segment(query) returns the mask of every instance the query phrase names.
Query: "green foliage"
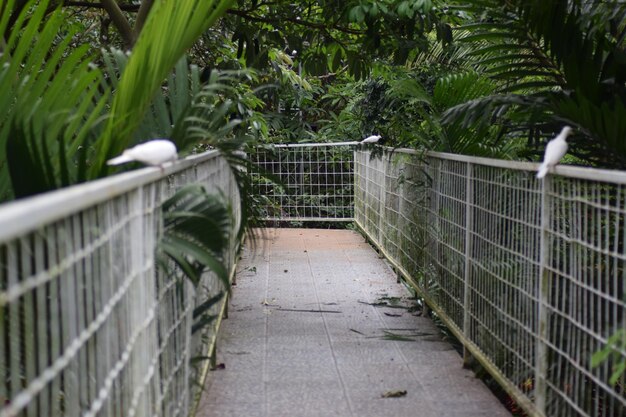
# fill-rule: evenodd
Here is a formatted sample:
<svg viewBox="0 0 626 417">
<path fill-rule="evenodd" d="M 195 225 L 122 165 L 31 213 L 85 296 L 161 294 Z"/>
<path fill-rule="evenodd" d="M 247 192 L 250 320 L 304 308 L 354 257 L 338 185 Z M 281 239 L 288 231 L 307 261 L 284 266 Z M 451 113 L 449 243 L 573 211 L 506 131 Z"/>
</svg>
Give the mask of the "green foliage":
<svg viewBox="0 0 626 417">
<path fill-rule="evenodd" d="M 430 150 L 470 155 L 509 158 L 515 155 L 515 147 L 513 142 L 500 142 L 497 128 L 477 123 L 468 125 L 464 125 L 456 121 L 446 123 L 442 122 L 442 114 L 451 107 L 472 99 L 490 94 L 494 88 L 494 84 L 488 79 L 472 71 L 465 71 L 440 77 L 436 82 L 431 96 L 417 80 L 407 79 L 400 79 L 393 82 L 388 96 L 401 100 L 404 107 L 409 108 L 419 122 L 412 128 L 414 139 L 408 144 L 413 147 L 424 147 Z"/>
<path fill-rule="evenodd" d="M 536 0 L 526 1 L 480 0 L 463 9 L 477 16 L 476 20 L 464 26 L 465 34 L 459 41 L 472 45 L 473 63 L 477 69 L 497 82 L 498 88 L 494 95 L 460 104 L 446 113 L 446 120 L 460 120 L 464 126 L 481 121 L 485 124 L 496 122 L 510 129 L 527 132 L 530 138 L 551 136 L 566 123 L 576 127 L 576 134 L 571 140 L 570 152 L 588 162 L 610 167 L 626 167 L 626 62 L 623 34 L 623 23 L 626 17 L 626 5 L 621 2 L 602 2 L 592 7 L 580 1 L 547 2 Z"/>
<path fill-rule="evenodd" d="M 161 268 L 168 272 L 171 264 L 176 265 L 184 275 L 196 285 L 199 284 L 202 274 L 208 270 L 213 271 L 222 282 L 225 288 L 229 287 L 229 280 L 228 271 L 223 262 L 223 257 L 230 245 L 230 231 L 232 227 L 232 221 L 229 208 L 222 197 L 208 194 L 201 185 L 192 184 L 184 187 L 162 204 L 163 233 L 157 245 L 157 261 Z"/>
<path fill-rule="evenodd" d="M 109 93 L 102 94 L 98 89 L 102 80 L 102 73 L 91 65 L 89 51 L 86 46 L 74 47 L 72 43 L 75 32 L 62 32 L 65 15 L 59 9 L 46 16 L 48 0 L 37 3 L 33 0 L 29 2 L 13 25 L 11 33 L 0 57 L 0 150 L 0 201 L 34 194 L 86 180 L 87 148 L 94 140 L 94 130 L 101 120 Z M 7 27 L 14 0 L 9 0 L 0 16 L 0 33 L 4 33 Z"/>
<path fill-rule="evenodd" d="M 363 137 L 362 120 L 363 120 L 358 103 L 363 97 L 362 81 L 355 81 L 344 75 L 339 81 L 328 86 L 323 94 L 321 94 L 318 100 L 318 107 L 326 111 L 317 121 L 319 128 L 315 141 L 323 141 L 338 142 L 350 140 L 355 140 Z"/>
<path fill-rule="evenodd" d="M 237 241 L 241 242 L 244 234 L 255 226 L 259 218 L 259 206 L 254 203 L 255 196 L 251 193 L 249 173 L 257 169 L 250 162 L 243 151 L 248 146 L 253 146 L 258 136 L 267 134 L 267 127 L 263 118 L 256 110 L 262 103 L 254 91 L 250 90 L 245 82 L 254 80 L 253 72 L 245 71 L 227 71 L 223 72 L 213 71 L 207 80 L 180 113 L 171 132 L 171 139 L 182 149 L 194 152 L 200 152 L 209 149 L 218 149 L 227 162 L 239 191 L 241 220 L 237 234 Z"/>
<path fill-rule="evenodd" d="M 60 11 L 49 12 L 47 0 L 40 2 L 31 0 L 8 31 L 10 17 L 15 1 L 10 0 L 0 14 L 0 30 L 10 33 L 0 59 L 0 106 L 3 110 L 0 120 L 0 200 L 26 196 L 95 178 L 109 172 L 105 162 L 109 157 L 120 152 L 133 142 L 148 138 L 156 131 L 165 135 L 188 108 L 193 97 L 200 94 L 197 69 L 190 70 L 180 59 L 194 40 L 225 11 L 230 1 L 155 2 L 152 12 L 129 58 L 119 51 L 104 54 L 103 59 L 113 91 L 113 103 L 109 104 L 109 85 L 105 83 L 102 72 L 92 64 L 88 44 L 76 47 L 75 32 L 64 32 L 65 25 L 66 15 Z M 177 68 L 165 88 L 162 83 L 178 61 Z M 153 102 L 154 92 L 160 88 L 168 89 Z M 104 119 L 106 126 L 98 126 Z M 150 107 L 150 116 L 144 116 Z"/>
<path fill-rule="evenodd" d="M 483 156 L 511 158 L 516 155 L 519 141 L 502 141 L 498 127 L 475 123 L 468 126 L 456 121 L 444 123 L 441 117 L 447 109 L 461 103 L 491 94 L 496 86 L 492 81 L 474 71 L 452 71 L 442 66 L 434 65 L 427 71 L 417 74 L 409 70 L 397 68 L 393 69 L 379 68 L 376 72 L 378 76 L 367 81 L 344 84 L 345 90 L 334 89 L 340 96 L 327 94 L 324 99 L 344 106 L 339 115 L 325 120 L 325 125 L 320 128 L 320 136 L 337 140 L 352 140 L 361 138 L 370 134 L 379 133 L 383 136 L 386 145 L 399 146 Z"/>
<path fill-rule="evenodd" d="M 259 216 L 250 191 L 247 173 L 254 169 L 241 152 L 248 144 L 252 144 L 258 137 L 267 135 L 267 124 L 258 110 L 263 104 L 256 91 L 249 87 L 258 81 L 253 71 L 212 71 L 207 75 L 201 74 L 197 66 L 189 65 L 187 57 L 182 57 L 177 64 L 174 71 L 154 97 L 134 136 L 137 142 L 157 137 L 166 137 L 175 142 L 181 153 L 201 152 L 208 149 L 218 149 L 227 161 L 239 187 L 241 220 L 240 227 L 237 234 L 239 238 L 256 223 Z M 119 81 L 118 75 L 126 68 L 128 56 L 120 50 L 112 49 L 103 53 L 103 60 L 112 88 L 117 88 Z"/>
<path fill-rule="evenodd" d="M 192 98 L 189 104 L 180 114 L 175 123 L 171 138 L 183 149 L 201 143 L 219 148 L 221 142 L 232 142 L 237 147 L 228 147 L 232 151 L 241 146 L 247 141 L 255 139 L 260 135 L 266 134 L 267 129 L 264 118 L 257 111 L 263 104 L 254 91 L 249 88 L 249 84 L 255 79 L 254 74 L 249 71 L 213 71 L 206 82 Z"/>
<path fill-rule="evenodd" d="M 194 322 L 191 330 L 192 334 L 196 333 L 202 329 L 206 326 L 212 323 L 218 317 L 215 315 L 209 314 L 210 309 L 214 307 L 219 301 L 221 301 L 225 293 L 222 291 L 205 301 L 198 306 L 194 308 L 192 315 Z"/>
<path fill-rule="evenodd" d="M 256 92 L 248 86 L 256 80 L 253 71 L 212 71 L 207 75 L 203 75 L 197 66 L 189 64 L 188 57 L 184 56 L 179 61 L 172 72 L 156 94 L 133 136 L 133 142 L 139 143 L 154 138 L 169 138 L 175 142 L 180 153 L 202 150 L 209 146 L 216 146 L 217 141 L 229 140 L 241 135 L 251 139 L 261 135 L 266 135 L 267 129 L 264 119 L 257 110 L 264 104 L 256 95 Z M 119 82 L 118 76 L 127 65 L 128 56 L 120 50 L 112 49 L 103 53 L 103 60 L 111 87 L 116 88 Z"/>
<path fill-rule="evenodd" d="M 626 330 L 620 329 L 613 334 L 607 341 L 606 346 L 592 355 L 591 362 L 591 366 L 595 368 L 599 366 L 606 361 L 610 361 L 612 373 L 608 382 L 612 385 L 616 385 L 624 373 L 626 373 L 626 360 L 624 359 L 626 348 Z"/>
<path fill-rule="evenodd" d="M 232 38 L 237 45 L 237 56 L 251 66 L 260 69 L 268 63 L 268 53 L 272 48 L 291 51 L 296 50 L 303 69 L 308 74 L 318 76 L 345 70 L 356 79 L 365 79 L 375 59 L 392 59 L 397 63 L 404 63 L 416 49 L 426 50 L 429 43 L 424 35 L 435 30 L 438 40 L 450 43 L 452 34 L 449 24 L 445 21 L 446 15 L 445 2 L 436 0 L 363 0 L 346 2 L 337 0 L 306 2 L 278 1 L 269 3 L 252 0 L 240 0 L 236 9 L 230 9 Z"/>
<path fill-rule="evenodd" d="M 222 15 L 231 4 L 231 0 L 191 0 L 183 2 L 156 1 L 146 23 L 138 38 L 120 79 L 114 98 L 111 111 L 112 115 L 98 144 L 96 155 L 90 173 L 92 177 L 105 175 L 108 170 L 106 160 L 118 154 L 130 145 L 133 133 L 138 127 L 156 92 L 175 65 L 192 45 L 196 39 Z"/>
</svg>

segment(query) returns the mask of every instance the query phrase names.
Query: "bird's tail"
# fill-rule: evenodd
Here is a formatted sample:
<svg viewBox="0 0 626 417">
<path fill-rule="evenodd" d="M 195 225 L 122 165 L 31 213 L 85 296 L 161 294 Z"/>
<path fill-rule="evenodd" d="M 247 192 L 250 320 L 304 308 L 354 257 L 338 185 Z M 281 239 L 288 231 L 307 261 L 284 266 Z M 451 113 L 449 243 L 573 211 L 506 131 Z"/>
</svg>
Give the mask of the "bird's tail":
<svg viewBox="0 0 626 417">
<path fill-rule="evenodd" d="M 546 164 L 542 164 L 539 169 L 537 174 L 536 177 L 540 179 L 545 177 L 548 172 L 548 167 Z"/>
<path fill-rule="evenodd" d="M 127 155 L 123 154 L 122 155 L 111 159 L 107 161 L 107 165 L 117 165 L 133 161 L 134 160 Z"/>
</svg>

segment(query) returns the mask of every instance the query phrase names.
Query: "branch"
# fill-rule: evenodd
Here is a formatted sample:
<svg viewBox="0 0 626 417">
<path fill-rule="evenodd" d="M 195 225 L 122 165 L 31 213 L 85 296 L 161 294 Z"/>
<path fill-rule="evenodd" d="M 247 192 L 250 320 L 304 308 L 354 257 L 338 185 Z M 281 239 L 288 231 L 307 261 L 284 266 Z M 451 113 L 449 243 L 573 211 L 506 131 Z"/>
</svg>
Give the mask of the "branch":
<svg viewBox="0 0 626 417">
<path fill-rule="evenodd" d="M 136 36 L 138 36 L 154 3 L 154 0 L 143 0 L 137 14 L 134 31 Z"/>
<path fill-rule="evenodd" d="M 272 24 L 289 22 L 301 26 L 303 26 L 320 30 L 326 30 L 328 29 L 327 25 L 322 24 L 299 19 L 282 16 L 280 22 L 276 19 L 271 19 L 250 14 L 248 11 L 233 9 L 228 9 L 226 13 L 233 15 L 239 16 L 252 21 Z M 345 33 L 357 35 L 364 35 L 366 31 L 353 29 L 335 24 L 331 28 Z"/>
<path fill-rule="evenodd" d="M 117 28 L 126 46 L 130 48 L 134 43 L 135 39 L 133 30 L 128 21 L 122 12 L 115 0 L 100 0 L 103 7 L 107 12 L 111 18 L 112 22 Z"/>
<path fill-rule="evenodd" d="M 104 9 L 105 7 L 100 3 L 96 3 L 85 1 L 67 1 L 62 4 L 67 7 L 80 7 L 91 8 Z M 140 6 L 136 4 L 118 4 L 119 9 L 123 11 L 132 12 L 137 12 Z"/>
</svg>

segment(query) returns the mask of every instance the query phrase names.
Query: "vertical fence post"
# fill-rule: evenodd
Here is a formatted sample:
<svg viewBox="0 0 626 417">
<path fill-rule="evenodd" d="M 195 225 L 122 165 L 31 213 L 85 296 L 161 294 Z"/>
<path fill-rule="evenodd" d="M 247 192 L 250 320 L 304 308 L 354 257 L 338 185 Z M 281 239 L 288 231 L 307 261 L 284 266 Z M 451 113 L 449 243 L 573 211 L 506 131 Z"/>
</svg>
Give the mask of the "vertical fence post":
<svg viewBox="0 0 626 417">
<path fill-rule="evenodd" d="M 360 186 L 358 181 L 359 175 L 359 166 L 357 162 L 357 153 L 356 148 L 352 150 L 352 168 L 353 176 L 352 181 L 353 185 L 352 194 L 352 216 L 354 222 L 358 223 L 359 219 L 359 213 L 360 209 L 358 206 L 358 202 L 357 197 L 360 196 L 359 186 Z"/>
<path fill-rule="evenodd" d="M 386 221 L 387 207 L 387 197 L 386 186 L 388 169 L 388 165 L 387 161 L 389 156 L 386 151 L 381 156 L 381 169 L 379 190 L 380 200 L 379 221 L 379 236 L 378 241 L 382 248 L 389 251 L 389 246 L 387 242 L 387 233 L 388 225 Z M 381 257 L 383 252 L 379 251 Z"/>
<path fill-rule="evenodd" d="M 129 390 L 130 399 L 128 406 L 139 415 L 147 415 L 147 410 L 142 408 L 145 404 L 147 393 L 141 394 L 137 398 L 133 397 L 140 392 L 143 381 L 150 367 L 150 360 L 153 356 L 150 352 L 151 346 L 157 342 L 152 333 L 153 326 L 151 325 L 142 330 L 138 330 L 152 307 L 152 292 L 149 287 L 150 283 L 154 276 L 154 268 L 144 269 L 147 260 L 154 261 L 151 242 L 146 241 L 146 230 L 153 232 L 147 224 L 147 217 L 145 207 L 145 194 L 149 192 L 150 186 L 137 188 L 129 197 L 129 209 L 131 216 L 129 227 L 129 232 L 130 271 L 139 271 L 138 276 L 129 291 L 129 295 L 132 299 L 129 312 L 131 321 L 136 328 L 131 329 L 143 333 L 136 343 L 136 349 L 145 353 L 130 361 L 128 365 L 131 369 L 129 380 L 135 390 Z"/>
<path fill-rule="evenodd" d="M 466 202 L 465 225 L 465 253 L 464 276 L 463 325 L 463 333 L 467 341 L 471 340 L 470 329 L 470 323 L 471 317 L 469 311 L 471 302 L 470 297 L 471 264 L 472 246 L 472 232 L 474 224 L 473 217 L 473 206 L 474 202 L 473 193 L 473 166 L 471 162 L 467 162 L 466 179 Z M 465 344 L 463 344 L 463 359 L 464 365 L 468 365 L 471 356 Z"/>
<path fill-rule="evenodd" d="M 548 266 L 551 248 L 549 232 L 551 221 L 551 210 L 549 197 L 548 193 L 551 188 L 552 178 L 548 175 L 542 179 L 541 208 L 540 220 L 541 224 L 539 277 L 538 290 L 538 317 L 536 346 L 535 369 L 535 405 L 539 415 L 545 415 L 546 407 L 546 396 L 547 386 L 546 379 L 548 367 L 548 357 L 546 340 L 548 339 L 549 326 L 548 308 L 550 285 L 550 272 Z"/>
</svg>

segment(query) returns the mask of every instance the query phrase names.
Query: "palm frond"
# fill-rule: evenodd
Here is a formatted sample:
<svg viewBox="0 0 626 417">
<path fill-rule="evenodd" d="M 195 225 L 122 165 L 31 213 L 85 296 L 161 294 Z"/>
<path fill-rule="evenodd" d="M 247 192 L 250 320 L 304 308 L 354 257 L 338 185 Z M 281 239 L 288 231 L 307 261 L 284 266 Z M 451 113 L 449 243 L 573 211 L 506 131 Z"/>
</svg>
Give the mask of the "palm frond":
<svg viewBox="0 0 626 417">
<path fill-rule="evenodd" d="M 188 59 L 185 54 L 176 64 L 173 70 L 155 94 L 149 105 L 148 110 L 143 114 L 142 119 L 133 135 L 132 144 L 140 143 L 155 138 L 171 138 L 176 124 L 191 105 L 194 99 L 201 91 L 200 72 L 196 65 L 189 65 Z M 128 63 L 129 55 L 118 49 L 103 50 L 104 71 L 108 74 L 108 82 L 112 88 L 118 88 L 120 77 Z"/>
<path fill-rule="evenodd" d="M 74 32 L 65 33 L 60 37 L 66 15 L 59 9 L 47 15 L 48 0 L 38 2 L 31 0 L 24 8 L 12 26 L 11 34 L 0 58 L 0 170 L 0 201 L 34 194 L 85 180 L 86 149 L 95 139 L 96 126 L 102 119 L 104 106 L 108 99 L 108 92 L 100 93 L 99 88 L 102 81 L 102 73 L 92 66 L 87 44 L 76 48 L 72 45 Z M 6 29 L 14 1 L 10 1 L 2 11 L 0 18 L 0 30 Z M 47 178 L 20 178 L 24 176 L 33 176 L 38 171 Z"/>
<path fill-rule="evenodd" d="M 133 49 L 119 82 L 112 106 L 112 114 L 101 141 L 91 171 L 92 176 L 101 176 L 106 174 L 108 169 L 105 161 L 128 147 L 132 140 L 132 136 L 141 122 L 156 92 L 176 64 L 203 32 L 220 18 L 231 4 L 233 0 L 188 0 L 186 1 L 156 1 Z"/>
<path fill-rule="evenodd" d="M 221 281 L 227 290 L 229 283 L 228 269 L 224 266 L 223 259 L 225 252 L 230 246 L 230 232 L 233 222 L 230 209 L 224 198 L 218 195 L 211 195 L 200 185 L 192 184 L 181 189 L 162 204 L 163 222 L 163 234 L 157 245 L 157 260 L 159 265 L 167 270 L 171 264 L 177 265 L 186 277 L 196 285 L 200 282 L 202 274 L 208 270 L 212 271 Z"/>
<path fill-rule="evenodd" d="M 623 118 L 626 101 L 626 53 L 624 49 L 624 23 L 626 16 L 626 5 L 622 2 L 595 2 L 592 8 L 589 2 L 572 1 L 550 2 L 535 0 L 479 0 L 467 8 L 478 17 L 478 21 L 462 27 L 469 35 L 459 37 L 460 41 L 476 47 L 471 55 L 476 69 L 494 79 L 499 86 L 494 95 L 462 103 L 446 111 L 443 119 L 449 122 L 455 119 L 468 126 L 481 120 L 483 124 L 494 123 L 516 130 L 525 130 L 531 138 L 552 136 L 566 123 L 577 127 L 570 149 L 583 159 L 609 167 L 626 167 L 626 123 Z"/>
<path fill-rule="evenodd" d="M 477 70 L 484 71 L 494 78 L 500 80 L 501 89 L 512 92 L 519 91 L 526 91 L 529 87 L 526 83 L 530 81 L 541 81 L 544 89 L 551 89 L 564 85 L 564 79 L 559 70 L 558 64 L 542 49 L 542 41 L 527 30 L 527 26 L 521 16 L 503 6 L 495 6 L 500 2 L 494 1 L 479 2 L 483 5 L 474 5 L 474 12 L 478 14 L 478 7 L 489 7 L 489 13 L 484 15 L 482 20 L 464 25 L 458 29 L 462 34 L 456 38 L 460 43 L 470 45 L 472 49 L 471 55 L 474 59 L 474 65 Z"/>
</svg>

